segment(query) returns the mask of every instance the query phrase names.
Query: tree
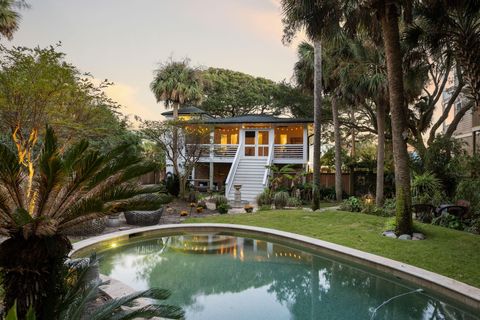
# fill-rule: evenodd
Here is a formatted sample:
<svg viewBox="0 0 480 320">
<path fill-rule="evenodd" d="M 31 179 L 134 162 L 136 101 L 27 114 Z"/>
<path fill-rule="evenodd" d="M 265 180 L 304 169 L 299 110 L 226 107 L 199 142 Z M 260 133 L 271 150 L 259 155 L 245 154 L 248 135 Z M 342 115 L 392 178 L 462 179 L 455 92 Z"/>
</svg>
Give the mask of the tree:
<svg viewBox="0 0 480 320">
<path fill-rule="evenodd" d="M 62 234 L 63 230 L 77 224 L 101 217 L 119 208 L 134 208 L 136 204 L 144 204 L 143 199 L 137 196 L 157 190 L 142 187 L 136 182 L 136 178 L 145 173 L 152 171 L 153 166 L 143 161 L 130 143 L 126 143 L 103 153 L 91 148 L 85 139 L 66 148 L 60 146 L 52 128 L 47 127 L 39 151 L 32 147 L 21 152 L 10 144 L 0 144 L 0 233 L 8 238 L 0 244 L 0 266 L 2 270 L 2 283 L 5 290 L 4 305 L 8 310 L 15 301 L 23 318 L 30 305 L 34 307 L 37 315 L 42 319 L 55 319 L 53 312 L 59 303 L 58 299 L 64 289 L 62 282 L 64 264 L 71 247 L 70 241 Z M 25 159 L 32 159 L 28 164 Z"/>
<path fill-rule="evenodd" d="M 353 1 L 354 7 L 349 13 L 349 17 L 362 16 L 369 16 L 373 13 L 379 18 L 385 53 L 388 84 L 389 102 L 391 114 L 392 132 L 392 138 L 395 173 L 396 199 L 396 234 L 412 233 L 412 223 L 410 185 L 410 179 L 409 156 L 407 150 L 408 127 L 407 120 L 408 109 L 405 97 L 403 75 L 404 77 L 402 54 L 400 43 L 399 17 L 404 6 L 405 23 L 411 23 L 411 1 L 396 1 L 372 0 L 367 2 L 357 1 Z"/>
<path fill-rule="evenodd" d="M 174 120 L 178 120 L 178 108 L 188 103 L 201 103 L 203 96 L 203 80 L 200 71 L 189 66 L 189 58 L 182 61 L 174 61 L 171 59 L 161 65 L 155 72 L 154 80 L 151 82 L 150 87 L 156 98 L 157 102 L 163 101 L 167 108 L 172 106 L 173 110 L 173 116 Z M 176 153 L 178 149 L 178 132 L 175 126 L 171 143 L 173 143 L 172 150 Z M 178 166 L 177 162 L 178 158 L 178 154 L 173 154 L 174 167 Z"/>
<path fill-rule="evenodd" d="M 424 0 L 415 2 L 415 8 L 416 18 L 413 25 L 409 31 L 410 37 L 424 42 L 432 55 L 440 52 L 444 53 L 451 51 L 455 60 L 462 70 L 464 75 L 465 81 L 468 85 L 469 93 L 471 97 L 476 103 L 477 107 L 480 106 L 480 80 L 479 67 L 480 55 L 480 2 L 475 0 L 441 1 L 443 0 Z"/>
<path fill-rule="evenodd" d="M 73 143 L 82 139 L 89 139 L 95 144 L 105 146 L 126 137 L 128 133 L 126 129 L 126 120 L 117 111 L 119 105 L 107 97 L 103 90 L 112 84 L 106 80 L 97 85 L 92 82 L 89 74 L 82 73 L 73 65 L 65 61 L 65 54 L 58 51 L 58 47 L 34 48 L 17 47 L 10 49 L 1 46 L 0 51 L 0 131 L 5 135 L 3 139 L 9 140 L 11 135 L 16 132 L 17 138 L 21 140 L 27 139 L 34 132 L 41 136 L 41 130 L 47 123 L 55 129 L 57 137 L 63 142 Z"/>
<path fill-rule="evenodd" d="M 180 121 L 147 121 L 142 122 L 141 127 L 141 131 L 144 137 L 156 143 L 165 155 L 168 160 L 172 163 L 174 174 L 179 177 L 180 185 L 180 196 L 185 197 L 186 186 L 195 166 L 202 156 L 207 156 L 208 149 L 204 149 L 204 144 L 208 142 L 210 129 L 197 124 L 193 125 Z M 178 143 L 173 143 L 174 132 L 177 132 Z"/>
<path fill-rule="evenodd" d="M 305 30 L 308 37 L 313 41 L 314 51 L 314 134 L 313 177 L 314 197 L 311 209 L 315 210 L 319 208 L 320 201 L 318 192 L 320 188 L 320 168 L 321 146 L 321 120 L 322 88 L 322 38 L 332 33 L 336 32 L 339 26 L 340 12 L 337 1 L 293 0 L 282 0 L 281 3 L 283 11 L 284 37 L 284 42 L 288 43 L 299 30 Z"/>
<path fill-rule="evenodd" d="M 202 75 L 205 80 L 206 84 L 204 91 L 205 97 L 201 105 L 204 110 L 214 117 L 232 117 L 250 114 L 280 114 L 279 110 L 276 105 L 275 100 L 275 93 L 278 89 L 278 85 L 273 81 L 260 77 L 256 77 L 240 72 L 224 69 L 214 68 L 210 68 L 202 72 Z"/>
<path fill-rule="evenodd" d="M 16 11 L 19 9 L 28 8 L 28 4 L 22 0 L 2 0 L 0 3 L 0 34 L 9 40 L 13 39 L 13 33 L 19 29 L 20 14 Z"/>
</svg>

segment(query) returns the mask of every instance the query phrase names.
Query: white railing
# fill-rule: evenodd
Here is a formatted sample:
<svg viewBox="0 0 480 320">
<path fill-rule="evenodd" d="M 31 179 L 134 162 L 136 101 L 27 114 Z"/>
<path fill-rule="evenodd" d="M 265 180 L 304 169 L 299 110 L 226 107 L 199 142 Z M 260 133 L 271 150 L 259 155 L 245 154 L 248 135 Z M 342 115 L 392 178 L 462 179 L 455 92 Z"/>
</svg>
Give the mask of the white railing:
<svg viewBox="0 0 480 320">
<path fill-rule="evenodd" d="M 232 186 L 234 177 L 239 163 L 241 151 L 243 145 L 238 145 L 230 170 L 225 182 L 225 195 L 227 198 L 229 194 Z"/>
<path fill-rule="evenodd" d="M 303 159 L 304 157 L 304 148 L 303 144 L 285 144 L 283 145 L 275 145 L 274 148 L 274 158 L 277 159 Z"/>
<path fill-rule="evenodd" d="M 269 147 L 269 152 L 266 164 L 266 168 L 263 179 L 263 186 L 264 188 L 268 187 L 268 181 L 270 174 L 270 165 L 271 165 L 273 161 L 274 151 L 273 144 L 270 144 Z"/>
<path fill-rule="evenodd" d="M 213 145 L 213 157 L 230 158 L 234 158 L 239 148 L 238 144 L 232 144 L 222 145 L 217 144 Z"/>
<path fill-rule="evenodd" d="M 239 144 L 201 144 L 200 147 L 201 157 L 208 158 L 208 157 L 215 158 L 234 158 L 236 154 L 237 150 L 239 150 Z M 187 146 L 187 151 L 190 146 L 198 148 L 198 146 L 189 144 Z"/>
</svg>

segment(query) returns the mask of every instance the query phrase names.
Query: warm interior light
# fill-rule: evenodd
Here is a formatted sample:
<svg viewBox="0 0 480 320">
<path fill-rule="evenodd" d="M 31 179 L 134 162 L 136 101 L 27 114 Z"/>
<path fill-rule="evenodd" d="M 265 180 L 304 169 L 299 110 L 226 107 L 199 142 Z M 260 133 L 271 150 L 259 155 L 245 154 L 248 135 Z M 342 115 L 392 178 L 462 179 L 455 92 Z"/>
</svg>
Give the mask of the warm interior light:
<svg viewBox="0 0 480 320">
<path fill-rule="evenodd" d="M 280 134 L 280 144 L 285 145 L 287 144 L 287 134 Z"/>
<path fill-rule="evenodd" d="M 238 134 L 236 133 L 234 134 L 232 134 L 231 137 L 231 144 L 238 144 Z"/>
</svg>

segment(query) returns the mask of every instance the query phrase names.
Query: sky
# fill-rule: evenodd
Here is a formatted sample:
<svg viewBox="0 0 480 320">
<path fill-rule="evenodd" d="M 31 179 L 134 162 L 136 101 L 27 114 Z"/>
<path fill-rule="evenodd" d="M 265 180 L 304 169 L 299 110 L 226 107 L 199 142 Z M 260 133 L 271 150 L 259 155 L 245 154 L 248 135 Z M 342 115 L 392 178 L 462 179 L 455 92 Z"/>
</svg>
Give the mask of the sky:
<svg viewBox="0 0 480 320">
<path fill-rule="evenodd" d="M 47 0 L 26 0 L 32 8 L 21 11 L 22 17 L 20 27 L 10 44 L 31 47 L 38 46 L 43 47 L 62 42 L 61 51 L 67 54 L 66 60 L 74 64 L 83 72 L 89 72 L 97 79 L 107 79 L 114 82 L 114 86 L 106 90 L 109 96 L 123 105 L 122 112 L 128 115 L 136 115 L 149 120 L 160 120 L 165 107 L 157 103 L 149 87 L 158 64 L 170 58 L 178 60 L 188 57 L 194 66 L 226 68 L 278 81 L 291 79 L 293 67 L 296 60 L 295 45 L 285 46 L 281 43 L 282 27 L 279 0 Z"/>
</svg>

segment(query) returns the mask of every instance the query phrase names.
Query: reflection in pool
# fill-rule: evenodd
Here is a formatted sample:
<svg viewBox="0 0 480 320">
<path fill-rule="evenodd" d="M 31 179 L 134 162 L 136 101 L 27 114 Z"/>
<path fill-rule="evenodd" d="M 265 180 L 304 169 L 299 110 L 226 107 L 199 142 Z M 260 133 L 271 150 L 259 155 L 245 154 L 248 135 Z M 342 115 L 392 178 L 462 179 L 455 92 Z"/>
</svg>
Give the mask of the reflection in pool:
<svg viewBox="0 0 480 320">
<path fill-rule="evenodd" d="M 168 303 L 182 306 L 186 312 L 186 319 L 273 319 L 439 319 L 480 319 L 449 304 L 397 281 L 371 273 L 361 268 L 274 243 L 246 238 L 214 234 L 199 234 L 186 236 L 172 236 L 140 241 L 110 249 L 100 254 L 100 267 L 102 273 L 125 283 L 136 289 L 146 289 L 150 287 L 169 288 L 173 293 Z M 396 296 L 396 298 L 383 305 L 386 301 Z"/>
</svg>

